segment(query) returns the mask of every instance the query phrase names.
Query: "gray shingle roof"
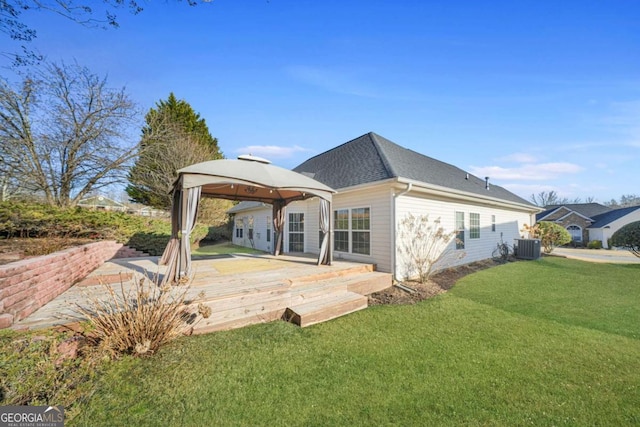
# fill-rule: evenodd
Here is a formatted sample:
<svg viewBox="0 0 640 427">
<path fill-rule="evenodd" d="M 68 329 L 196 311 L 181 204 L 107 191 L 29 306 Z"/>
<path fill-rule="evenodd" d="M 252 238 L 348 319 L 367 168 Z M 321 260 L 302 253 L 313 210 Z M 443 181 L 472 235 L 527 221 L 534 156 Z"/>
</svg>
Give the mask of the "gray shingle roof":
<svg viewBox="0 0 640 427">
<path fill-rule="evenodd" d="M 550 214 L 558 208 L 556 207 L 549 209 L 545 207 L 546 210 L 537 214 L 536 215 L 536 221 L 539 221 L 540 219 L 545 217 Z"/>
<path fill-rule="evenodd" d="M 385 138 L 371 132 L 311 158 L 295 168 L 294 171 L 307 174 L 317 180 L 333 188 L 339 189 L 361 184 L 370 183 L 392 178 L 403 178 L 448 188 L 526 205 L 534 205 L 503 188 L 490 183 L 490 190 L 486 189 L 485 180 L 468 173 L 457 167 L 402 147 Z"/>
<path fill-rule="evenodd" d="M 640 209 L 640 206 L 629 207 L 616 209 L 611 211 L 600 214 L 593 217 L 594 223 L 591 224 L 589 228 L 601 228 L 622 217 L 630 213 Z"/>
<path fill-rule="evenodd" d="M 598 203 L 581 203 L 579 204 L 571 204 L 551 205 L 545 206 L 545 212 L 541 214 L 547 214 L 558 208 L 563 206 L 571 210 L 589 218 L 593 218 L 594 216 L 602 214 L 611 211 L 612 209 L 606 206 L 602 205 Z"/>
</svg>

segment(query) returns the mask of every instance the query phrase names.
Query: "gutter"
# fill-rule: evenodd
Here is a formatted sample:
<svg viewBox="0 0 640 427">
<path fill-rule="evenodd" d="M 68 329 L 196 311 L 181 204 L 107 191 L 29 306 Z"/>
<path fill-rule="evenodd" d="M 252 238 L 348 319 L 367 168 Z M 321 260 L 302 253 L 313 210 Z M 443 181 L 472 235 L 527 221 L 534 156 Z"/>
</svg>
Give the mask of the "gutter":
<svg viewBox="0 0 640 427">
<path fill-rule="evenodd" d="M 391 203 L 391 235 L 392 237 L 390 242 L 391 252 L 392 277 L 397 281 L 396 272 L 397 272 L 396 257 L 396 202 L 397 198 L 406 194 L 413 190 L 413 183 L 408 181 L 406 188 L 399 193 L 392 192 Z"/>
<path fill-rule="evenodd" d="M 459 200 L 463 200 L 477 203 L 481 201 L 486 204 L 496 206 L 500 206 L 513 209 L 515 208 L 524 209 L 531 212 L 542 212 L 544 209 L 531 205 L 526 205 L 521 203 L 508 201 L 492 197 L 484 196 L 479 194 L 460 191 L 445 187 L 416 182 L 416 187 L 415 191 L 441 196 L 449 199 L 453 196 Z M 410 184 L 415 181 L 400 178 L 397 183 L 406 184 Z"/>
</svg>

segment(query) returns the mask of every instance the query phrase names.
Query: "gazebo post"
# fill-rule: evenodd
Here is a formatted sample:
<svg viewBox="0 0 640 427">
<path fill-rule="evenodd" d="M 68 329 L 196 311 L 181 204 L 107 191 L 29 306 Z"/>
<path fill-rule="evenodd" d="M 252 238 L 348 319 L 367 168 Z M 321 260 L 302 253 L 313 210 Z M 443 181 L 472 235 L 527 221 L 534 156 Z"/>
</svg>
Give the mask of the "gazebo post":
<svg viewBox="0 0 640 427">
<path fill-rule="evenodd" d="M 273 253 L 274 256 L 278 256 L 282 253 L 283 237 L 283 233 L 285 220 L 285 216 L 284 209 L 287 203 L 283 200 L 273 200 L 273 220 L 274 228 L 276 235 Z"/>
</svg>

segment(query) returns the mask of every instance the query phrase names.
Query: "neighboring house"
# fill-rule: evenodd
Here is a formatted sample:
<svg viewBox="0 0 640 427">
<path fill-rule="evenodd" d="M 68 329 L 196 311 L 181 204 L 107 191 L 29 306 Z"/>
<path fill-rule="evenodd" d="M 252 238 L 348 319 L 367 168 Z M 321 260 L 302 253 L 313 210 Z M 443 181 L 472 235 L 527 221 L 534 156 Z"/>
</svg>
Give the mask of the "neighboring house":
<svg viewBox="0 0 640 427">
<path fill-rule="evenodd" d="M 609 212 L 598 215 L 594 217 L 594 223 L 589 226 L 589 240 L 600 240 L 602 243 L 604 248 L 608 248 L 608 241 L 615 232 L 624 226 L 632 222 L 640 221 L 640 206 L 635 206 L 616 209 Z"/>
<path fill-rule="evenodd" d="M 127 207 L 123 204 L 107 197 L 102 195 L 94 195 L 81 200 L 78 202 L 78 206 L 91 209 L 113 211 L 118 211 L 123 212 L 127 210 Z"/>
<path fill-rule="evenodd" d="M 627 224 L 636 221 L 640 221 L 640 206 L 613 209 L 597 203 L 585 203 L 583 204 L 576 204 L 554 205 L 545 207 L 545 211 L 540 213 L 536 217 L 537 221 L 551 221 L 559 224 L 568 230 L 572 237 L 574 245 L 586 246 L 589 241 L 597 240 L 601 241 L 604 248 L 608 248 L 608 240 L 618 229 Z"/>
<path fill-rule="evenodd" d="M 272 206 L 261 202 L 243 201 L 229 210 L 228 213 L 234 215 L 234 225 L 232 233 L 232 242 L 237 245 L 253 248 L 267 252 L 273 251 L 273 243 L 274 239 L 271 219 L 272 213 Z"/>
<path fill-rule="evenodd" d="M 309 159 L 294 169 L 337 190 L 332 202 L 332 245 L 334 259 L 343 259 L 377 264 L 377 270 L 393 273 L 400 280 L 409 276 L 410 264 L 401 254 L 402 243 L 397 239 L 399 223 L 408 214 L 429 216 L 430 222 L 439 219 L 445 229 L 457 235 L 447 247 L 453 256 L 439 267 L 457 265 L 490 258 L 500 241 L 512 244 L 514 239 L 519 238 L 524 224 L 533 224 L 539 208 L 501 187 L 493 185 L 488 180 L 476 177 L 456 167 L 404 148 L 374 133 L 369 133 Z M 296 202 L 287 206 L 284 239 L 284 250 L 289 253 L 302 252 L 318 253 L 320 241 L 318 200 L 310 199 L 303 202 Z M 272 206 L 241 202 L 230 211 L 235 214 L 234 243 L 250 246 L 247 242 L 250 226 L 253 231 L 253 245 L 258 249 L 269 248 L 267 236 L 272 239 L 270 224 Z"/>
<path fill-rule="evenodd" d="M 165 217 L 170 216 L 168 212 L 140 204 L 134 203 L 125 204 L 121 203 L 102 195 L 94 195 L 81 200 L 77 205 L 80 207 L 97 210 L 124 212 L 134 215 L 156 217 Z"/>
</svg>

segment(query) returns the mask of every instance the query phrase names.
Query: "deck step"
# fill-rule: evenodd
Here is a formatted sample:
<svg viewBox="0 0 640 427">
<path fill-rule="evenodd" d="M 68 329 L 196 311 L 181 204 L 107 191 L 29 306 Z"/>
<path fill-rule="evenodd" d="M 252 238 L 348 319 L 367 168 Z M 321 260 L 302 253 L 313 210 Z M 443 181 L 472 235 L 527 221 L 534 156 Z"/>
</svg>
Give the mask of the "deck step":
<svg viewBox="0 0 640 427">
<path fill-rule="evenodd" d="M 353 292 L 343 291 L 329 294 L 298 305 L 292 306 L 286 309 L 283 317 L 287 320 L 302 327 L 308 326 L 335 318 L 366 308 L 368 304 L 365 296 Z"/>
<path fill-rule="evenodd" d="M 391 274 L 379 272 L 372 272 L 368 273 L 355 275 L 349 279 L 346 283 L 348 291 L 363 295 L 367 295 L 384 290 L 392 286 L 393 283 Z"/>
</svg>

